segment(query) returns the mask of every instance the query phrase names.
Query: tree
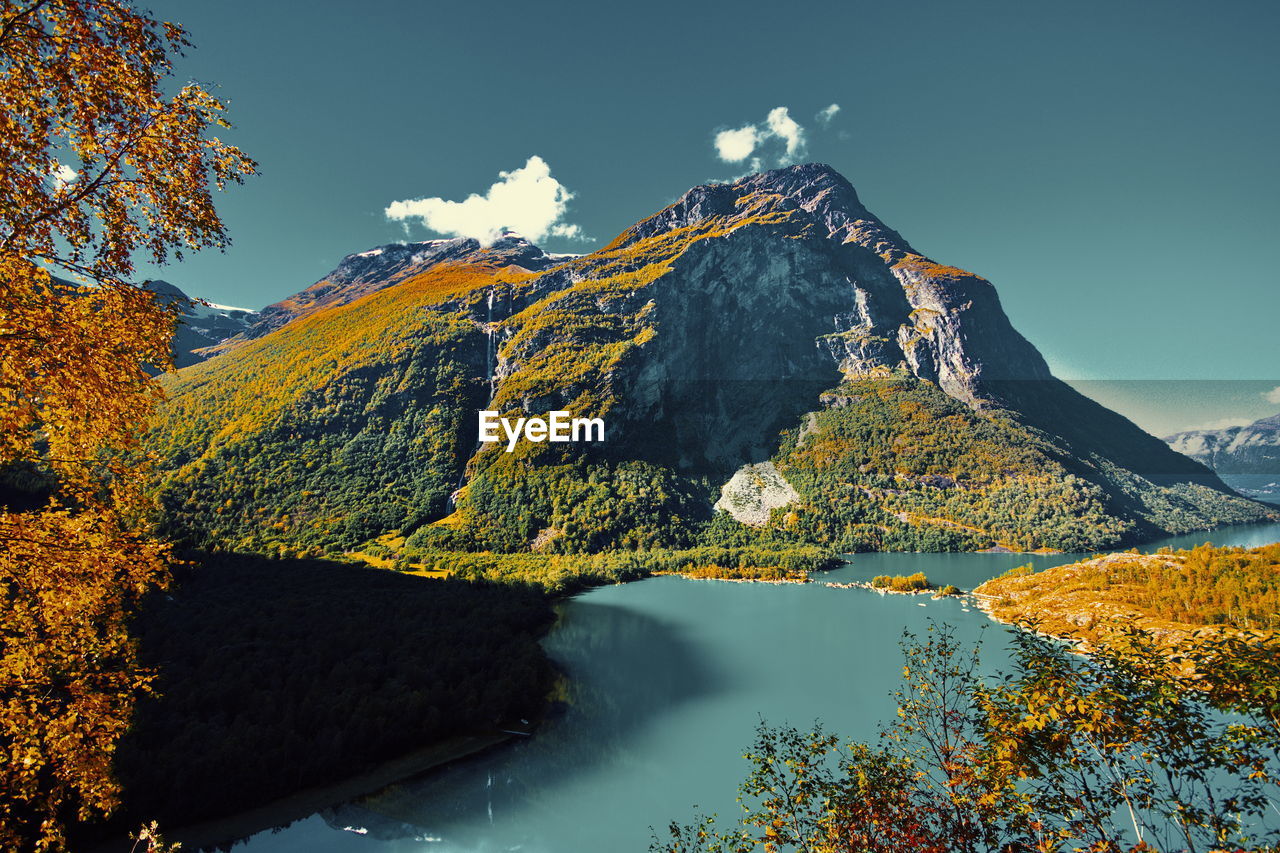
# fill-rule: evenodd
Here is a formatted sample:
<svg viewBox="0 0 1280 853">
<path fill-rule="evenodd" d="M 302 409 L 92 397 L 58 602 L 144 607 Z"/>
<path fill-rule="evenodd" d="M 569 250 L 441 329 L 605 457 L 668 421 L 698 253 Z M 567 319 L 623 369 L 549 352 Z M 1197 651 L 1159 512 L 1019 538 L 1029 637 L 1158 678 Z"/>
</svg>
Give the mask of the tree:
<svg viewBox="0 0 1280 853">
<path fill-rule="evenodd" d="M 148 588 L 165 582 L 167 550 L 150 537 L 141 490 L 145 458 L 138 450 L 138 431 L 159 395 L 145 368 L 170 366 L 169 342 L 176 315 L 129 281 L 140 253 L 160 264 L 199 248 L 227 246 L 226 231 L 214 208 L 213 193 L 255 171 L 255 163 L 209 131 L 226 125 L 223 104 L 196 83 L 166 94 L 174 59 L 189 45 L 181 27 L 157 21 L 118 0 L 0 0 L 0 471 L 11 481 L 19 474 L 48 486 L 32 508 L 8 500 L 0 512 L 0 634 L 4 646 L 0 668 L 0 847 L 61 848 L 66 821 L 111 811 L 119 793 L 110 771 L 113 746 L 127 727 L 131 704 L 150 678 L 138 665 L 127 625 L 131 608 Z M 78 279 L 73 283 L 51 276 L 51 268 Z"/>
<path fill-rule="evenodd" d="M 1202 633 L 1170 646 L 1132 626 L 1118 626 L 1086 656 L 1059 641 L 1029 632 L 1014 633 L 1013 669 L 1004 677 L 980 678 L 977 659 L 959 645 L 951 628 L 941 625 L 922 638 L 906 634 L 904 684 L 896 694 L 899 720 L 882 731 L 882 747 L 851 743 L 842 751 L 837 739 L 817 729 L 811 734 L 762 726 L 748 758 L 753 770 L 741 788 L 744 817 L 724 831 L 709 817 L 686 827 L 672 823 L 668 839 L 655 838 L 651 850 L 673 853 L 739 853 L 792 850 L 814 853 L 894 853 L 901 850 L 980 853 L 1086 851 L 1101 853 L 1275 851 L 1278 832 L 1269 822 L 1280 765 L 1280 743 L 1274 723 L 1280 680 L 1276 638 L 1271 635 Z"/>
</svg>

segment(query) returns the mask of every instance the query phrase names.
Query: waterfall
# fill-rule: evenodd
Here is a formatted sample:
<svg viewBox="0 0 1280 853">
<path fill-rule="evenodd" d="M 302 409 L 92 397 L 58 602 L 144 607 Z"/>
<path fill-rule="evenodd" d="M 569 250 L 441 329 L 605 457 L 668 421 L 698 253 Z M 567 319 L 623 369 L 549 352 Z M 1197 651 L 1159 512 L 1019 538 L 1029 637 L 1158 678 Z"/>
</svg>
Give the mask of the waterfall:
<svg viewBox="0 0 1280 853">
<path fill-rule="evenodd" d="M 486 357 L 486 374 L 490 389 L 490 400 L 496 392 L 494 378 L 494 364 L 496 357 L 496 346 L 495 331 L 493 327 L 493 307 L 495 299 L 495 290 L 490 288 L 487 299 L 487 320 L 485 329 L 487 338 Z"/>
<path fill-rule="evenodd" d="M 493 312 L 496 295 L 496 288 L 490 288 L 487 295 L 486 304 L 486 321 L 484 325 L 484 331 L 487 339 L 486 344 L 486 378 L 490 391 L 489 399 L 492 400 L 496 393 L 495 365 L 497 348 Z M 452 511 L 456 509 L 456 493 L 466 485 L 466 472 L 464 466 L 454 491 L 447 497 L 447 510 Z M 478 440 L 472 453 L 479 451 L 481 445 Z"/>
</svg>

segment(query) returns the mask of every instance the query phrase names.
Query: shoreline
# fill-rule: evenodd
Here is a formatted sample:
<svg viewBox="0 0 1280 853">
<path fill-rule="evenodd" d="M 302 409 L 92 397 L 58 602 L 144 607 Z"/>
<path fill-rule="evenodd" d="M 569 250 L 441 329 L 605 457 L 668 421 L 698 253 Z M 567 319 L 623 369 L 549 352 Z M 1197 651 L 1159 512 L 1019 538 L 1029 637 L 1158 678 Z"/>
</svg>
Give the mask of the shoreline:
<svg viewBox="0 0 1280 853">
<path fill-rule="evenodd" d="M 457 736 L 374 766 L 364 772 L 337 782 L 301 790 L 243 812 L 177 827 L 159 827 L 168 843 L 180 842 L 184 851 L 196 851 L 238 842 L 257 833 L 286 826 L 308 818 L 320 811 L 376 792 L 400 781 L 484 752 L 533 732 L 498 731 L 493 733 Z M 94 853 L 125 853 L 133 849 L 133 841 L 126 839 L 102 841 L 91 848 Z"/>
<path fill-rule="evenodd" d="M 884 595 L 928 596 L 933 599 L 950 598 L 962 599 L 972 594 L 962 590 L 955 593 L 943 594 L 937 586 L 924 589 L 900 590 L 884 587 L 878 587 L 867 581 L 850 581 L 848 582 L 824 582 L 825 586 L 832 588 L 849 589 L 864 589 Z"/>
<path fill-rule="evenodd" d="M 993 613 L 991 602 L 998 600 L 998 596 L 970 591 L 964 596 L 972 600 L 974 608 L 985 615 L 989 620 L 999 625 L 1005 626 L 1046 638 L 1070 644 L 1079 651 L 1087 653 L 1087 642 L 1082 638 L 1058 635 L 1038 630 L 1017 622 L 1004 620 Z"/>
<path fill-rule="evenodd" d="M 755 583 L 775 585 L 800 584 L 812 583 L 812 579 L 808 575 L 792 578 L 773 579 L 740 577 L 701 576 L 683 572 L 672 572 L 665 571 L 652 573 L 650 577 L 675 576 L 690 581 L 707 581 L 737 583 Z"/>
<path fill-rule="evenodd" d="M 1187 551 L 1144 552 L 1130 551 L 1108 553 L 1022 575 L 993 577 L 969 593 L 975 607 L 993 622 L 1070 645 L 1084 654 L 1106 646 L 1119 626 L 1126 625 L 1147 634 L 1164 649 L 1175 648 L 1177 643 L 1201 634 L 1220 636 L 1277 633 L 1277 629 L 1250 627 L 1213 621 L 1207 614 L 1197 620 L 1176 618 L 1114 594 L 1109 567 L 1118 562 L 1124 568 L 1138 567 L 1143 572 L 1184 571 Z M 1018 583 L 1026 579 L 1044 578 L 1049 591 L 1044 594 L 1036 584 Z M 1103 571 L 1103 577 L 1080 583 L 1080 573 Z M 1226 551 L 1247 550 L 1249 546 L 1215 546 Z M 1124 590 L 1127 581 L 1121 581 L 1119 589 Z M 989 586 L 989 592 L 977 591 Z"/>
</svg>

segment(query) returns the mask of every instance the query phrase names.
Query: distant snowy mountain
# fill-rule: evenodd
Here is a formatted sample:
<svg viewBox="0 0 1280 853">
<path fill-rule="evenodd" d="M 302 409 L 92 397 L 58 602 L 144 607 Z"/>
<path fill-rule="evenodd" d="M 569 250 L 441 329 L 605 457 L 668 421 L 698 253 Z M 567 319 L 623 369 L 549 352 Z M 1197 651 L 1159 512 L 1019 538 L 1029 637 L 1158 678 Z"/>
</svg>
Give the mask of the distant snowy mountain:
<svg viewBox="0 0 1280 853">
<path fill-rule="evenodd" d="M 1229 485 L 1246 495 L 1275 503 L 1280 503 L 1280 415 L 1273 415 L 1248 425 L 1212 430 L 1196 430 L 1181 432 L 1163 439 L 1175 450 L 1201 462 L 1212 469 Z"/>
<path fill-rule="evenodd" d="M 185 367 L 202 361 L 213 353 L 201 352 L 245 331 L 259 318 L 260 311 L 209 303 L 203 304 L 190 297 L 177 286 L 162 280 L 154 280 L 143 284 L 144 288 L 158 294 L 166 302 L 178 302 L 182 304 L 182 318 L 175 332 L 173 346 L 174 359 L 176 367 Z"/>
</svg>

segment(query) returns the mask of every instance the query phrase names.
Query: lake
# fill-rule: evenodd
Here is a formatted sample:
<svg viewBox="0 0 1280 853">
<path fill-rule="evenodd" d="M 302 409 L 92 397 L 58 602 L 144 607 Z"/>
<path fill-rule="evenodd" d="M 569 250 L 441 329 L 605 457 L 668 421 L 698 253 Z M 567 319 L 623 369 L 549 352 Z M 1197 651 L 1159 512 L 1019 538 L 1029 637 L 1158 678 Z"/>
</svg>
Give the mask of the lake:
<svg viewBox="0 0 1280 853">
<path fill-rule="evenodd" d="M 888 553 L 860 555 L 809 584 L 775 585 L 659 578 L 590 590 L 562 604 L 561 619 L 544 644 L 570 678 L 568 710 L 545 722 L 534 735 L 274 830 L 258 833 L 235 847 L 257 853 L 435 851 L 442 853 L 590 853 L 647 850 L 652 826 L 660 830 L 673 820 L 689 822 L 698 810 L 736 817 L 736 790 L 749 769 L 743 757 L 760 719 L 806 727 L 816 719 L 847 739 L 870 740 L 895 711 L 891 696 L 903 668 L 898 643 L 904 629 L 921 633 L 932 620 L 952 624 L 962 641 L 983 641 L 984 669 L 998 669 L 1006 659 L 1007 630 L 961 600 L 879 594 L 865 589 L 832 588 L 823 584 L 924 571 L 934 583 L 953 583 L 965 590 L 1028 561 L 1042 568 L 1074 561 L 1081 555 Z M 1209 540 L 1220 545 L 1254 546 L 1280 541 L 1280 523 L 1224 529 L 1147 543 L 1143 551 L 1163 545 L 1187 547 Z"/>
</svg>

